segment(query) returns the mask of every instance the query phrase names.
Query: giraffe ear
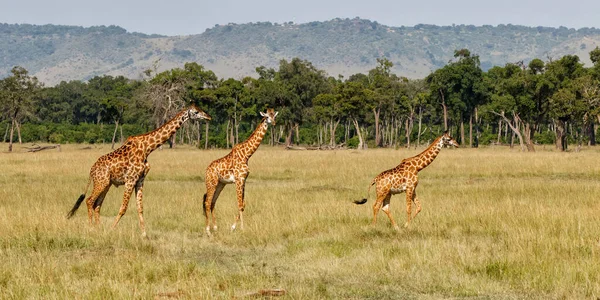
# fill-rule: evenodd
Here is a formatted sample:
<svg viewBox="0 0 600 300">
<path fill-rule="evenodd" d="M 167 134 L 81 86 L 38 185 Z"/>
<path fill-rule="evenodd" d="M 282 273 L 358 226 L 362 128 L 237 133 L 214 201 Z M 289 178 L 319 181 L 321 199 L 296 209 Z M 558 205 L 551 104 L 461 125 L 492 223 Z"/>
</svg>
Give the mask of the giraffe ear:
<svg viewBox="0 0 600 300">
<path fill-rule="evenodd" d="M 267 116 L 264 112 L 260 112 L 260 115 L 264 117 L 268 117 Z"/>
<path fill-rule="evenodd" d="M 274 116 L 275 118 L 278 114 L 278 112 L 275 112 Z"/>
</svg>

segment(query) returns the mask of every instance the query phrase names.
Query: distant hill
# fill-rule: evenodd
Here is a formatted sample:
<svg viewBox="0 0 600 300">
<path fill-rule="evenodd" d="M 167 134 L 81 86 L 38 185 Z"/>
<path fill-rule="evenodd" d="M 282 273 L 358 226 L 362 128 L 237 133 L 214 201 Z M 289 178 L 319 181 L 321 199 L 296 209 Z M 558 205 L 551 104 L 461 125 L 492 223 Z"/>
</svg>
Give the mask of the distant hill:
<svg viewBox="0 0 600 300">
<path fill-rule="evenodd" d="M 256 76 L 255 68 L 259 66 L 277 67 L 280 59 L 303 58 L 334 76 L 364 72 L 375 67 L 377 58 L 385 57 L 394 63 L 393 72 L 411 78 L 421 78 L 448 63 L 456 49 L 466 48 L 480 57 L 483 68 L 524 60 L 558 58 L 566 54 L 577 54 L 584 62 L 589 63 L 589 51 L 600 45 L 600 29 L 590 28 L 578 29 L 518 26 L 514 25 L 484 26 L 461 25 L 451 26 L 419 25 L 412 27 L 391 27 L 367 20 L 355 18 L 297 24 L 289 23 L 279 24 L 267 22 L 243 24 L 218 25 L 200 34 L 185 36 L 166 36 L 131 33 L 117 26 L 84 27 L 53 25 L 26 25 L 0 24 L 0 77 L 5 77 L 16 64 L 22 66 L 49 86 L 64 80 L 86 80 L 97 75 L 123 75 L 130 78 L 140 78 L 143 71 L 157 67 L 161 71 L 182 66 L 186 62 L 195 61 L 225 78 L 231 77 Z"/>
</svg>

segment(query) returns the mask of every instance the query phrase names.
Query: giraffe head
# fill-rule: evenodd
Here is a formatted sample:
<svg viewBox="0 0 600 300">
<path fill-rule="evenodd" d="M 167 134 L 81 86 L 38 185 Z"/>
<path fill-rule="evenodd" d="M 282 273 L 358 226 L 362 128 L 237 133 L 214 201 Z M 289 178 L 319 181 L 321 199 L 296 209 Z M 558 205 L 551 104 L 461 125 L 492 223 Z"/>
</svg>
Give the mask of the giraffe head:
<svg viewBox="0 0 600 300">
<path fill-rule="evenodd" d="M 211 116 L 196 106 L 195 105 L 191 105 L 189 109 L 187 111 L 188 118 L 193 119 L 201 119 L 210 120 L 212 119 Z"/>
<path fill-rule="evenodd" d="M 261 112 L 260 114 L 265 118 L 268 124 L 276 125 L 276 123 L 275 119 L 278 113 L 279 112 L 275 112 L 274 109 L 269 108 L 266 113 Z"/>
<path fill-rule="evenodd" d="M 442 144 L 442 146 L 450 146 L 459 147 L 459 144 L 449 135 L 448 131 L 445 131 L 441 138 Z"/>
</svg>

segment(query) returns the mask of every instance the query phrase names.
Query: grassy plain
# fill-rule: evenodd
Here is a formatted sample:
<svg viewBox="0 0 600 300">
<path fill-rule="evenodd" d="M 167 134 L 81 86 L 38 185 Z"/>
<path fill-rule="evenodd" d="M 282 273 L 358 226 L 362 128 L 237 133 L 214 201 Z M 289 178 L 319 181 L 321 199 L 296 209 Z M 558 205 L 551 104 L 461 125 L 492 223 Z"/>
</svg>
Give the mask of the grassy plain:
<svg viewBox="0 0 600 300">
<path fill-rule="evenodd" d="M 227 150 L 202 150 L 187 148 L 157 150 L 148 158 L 152 168 L 145 182 L 144 199 L 148 239 L 141 238 L 134 199 L 117 229 L 109 229 L 121 203 L 123 188 L 111 188 L 104 202 L 100 227 L 89 227 L 85 204 L 70 221 L 65 216 L 85 187 L 90 167 L 99 156 L 111 150 L 106 144 L 82 151 L 83 145 L 66 145 L 61 151 L 51 150 L 34 153 L 0 153 L 0 299 L 81 299 L 138 298 L 227 299 L 243 297 L 263 289 L 284 289 L 288 299 L 315 299 L 336 298 L 357 299 L 454 298 L 471 297 L 489 299 L 556 298 L 600 298 L 600 148 L 586 148 L 579 152 L 562 153 L 540 149 L 535 153 L 523 153 L 506 148 L 444 149 L 432 164 L 420 173 L 419 194 L 424 209 L 408 228 L 395 232 L 381 211 L 377 225 L 372 225 L 373 190 L 366 205 L 358 206 L 350 202 L 365 197 L 369 181 L 380 172 L 397 165 L 402 158 L 414 155 L 423 149 L 389 149 L 358 151 L 288 151 L 263 145 L 250 160 L 251 171 L 246 188 L 245 230 L 232 232 L 228 229 L 233 220 L 236 208 L 234 188 L 227 185 L 216 205 L 219 228 L 213 238 L 206 237 L 200 200 L 204 192 L 204 170 L 211 161 L 226 154 Z M 397 222 L 402 225 L 406 220 L 404 194 L 392 197 L 391 209 Z"/>
</svg>

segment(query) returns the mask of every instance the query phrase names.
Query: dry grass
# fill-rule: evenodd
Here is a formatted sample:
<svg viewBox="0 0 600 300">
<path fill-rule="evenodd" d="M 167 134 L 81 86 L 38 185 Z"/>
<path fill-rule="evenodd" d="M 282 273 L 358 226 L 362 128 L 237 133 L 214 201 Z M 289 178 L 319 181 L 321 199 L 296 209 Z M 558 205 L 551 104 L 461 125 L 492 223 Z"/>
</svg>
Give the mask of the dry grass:
<svg viewBox="0 0 600 300">
<path fill-rule="evenodd" d="M 595 298 L 600 296 L 600 149 L 590 148 L 578 153 L 543 152 L 521 153 L 502 148 L 444 150 L 431 166 L 421 172 L 418 191 L 424 209 L 407 230 L 394 231 L 382 212 L 375 227 L 371 225 L 373 193 L 365 206 L 355 206 L 350 201 L 364 197 L 370 180 L 381 171 L 394 166 L 404 157 L 416 154 L 419 150 L 317 151 L 288 151 L 262 146 L 250 161 L 251 172 L 246 189 L 245 231 L 231 232 L 227 229 L 233 220 L 236 206 L 233 186 L 227 186 L 216 204 L 220 229 L 213 238 L 206 238 L 200 200 L 204 192 L 204 171 L 209 162 L 226 154 L 226 150 L 206 151 L 188 148 L 158 150 L 149 157 L 152 168 L 145 184 L 145 216 L 149 239 L 141 239 L 135 204 L 131 205 L 116 231 L 109 228 L 121 202 L 123 188 L 112 188 L 104 202 L 101 227 L 89 227 L 84 206 L 70 221 L 65 216 L 85 187 L 90 167 L 99 156 L 110 151 L 108 146 L 97 146 L 90 150 L 79 150 L 84 146 L 74 145 L 36 153 L 0 153 L 0 299 L 41 298 L 45 299 L 122 298 L 219 298 L 230 299 L 268 289 L 285 289 L 287 299 L 343 298 L 363 299 L 467 297 L 490 298 Z M 398 223 L 403 224 L 406 218 L 403 194 L 392 197 L 392 210 Z"/>
</svg>

